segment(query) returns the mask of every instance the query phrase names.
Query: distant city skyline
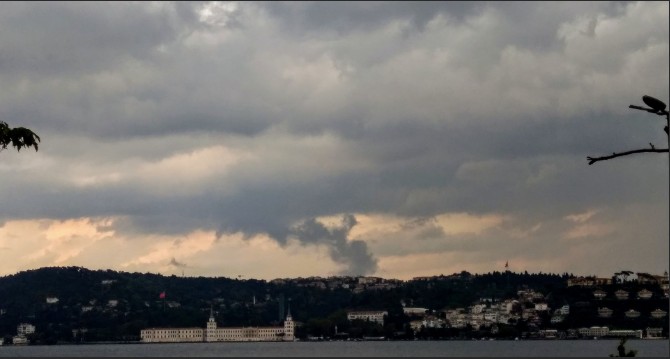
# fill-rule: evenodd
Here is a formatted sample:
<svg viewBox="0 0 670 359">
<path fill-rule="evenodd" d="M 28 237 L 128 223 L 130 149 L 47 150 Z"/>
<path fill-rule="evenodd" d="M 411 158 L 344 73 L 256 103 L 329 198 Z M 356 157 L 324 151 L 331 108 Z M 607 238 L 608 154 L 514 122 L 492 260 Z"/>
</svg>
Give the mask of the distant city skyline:
<svg viewBox="0 0 670 359">
<path fill-rule="evenodd" d="M 669 269 L 669 163 L 668 154 L 639 154 L 588 165 L 586 157 L 646 147 L 666 148 L 669 142 L 660 117 L 627 108 L 648 94 L 669 104 L 669 10 L 667 2 L 584 2 L 117 2 L 12 2 L 0 4 L 0 121 L 32 129 L 41 139 L 39 150 L 0 151 L 0 276 L 47 266 L 69 266 L 174 275 L 265 279 L 344 275 L 358 275 L 400 279 L 462 272 L 522 271 L 607 276 L 622 270 L 660 274 Z"/>
</svg>

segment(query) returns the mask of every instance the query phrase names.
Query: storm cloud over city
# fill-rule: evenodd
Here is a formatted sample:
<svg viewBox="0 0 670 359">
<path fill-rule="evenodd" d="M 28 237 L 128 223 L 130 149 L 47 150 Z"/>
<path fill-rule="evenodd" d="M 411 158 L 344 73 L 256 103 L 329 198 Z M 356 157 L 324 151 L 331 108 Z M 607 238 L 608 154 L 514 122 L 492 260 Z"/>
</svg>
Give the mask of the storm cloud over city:
<svg viewBox="0 0 670 359">
<path fill-rule="evenodd" d="M 0 121 L 34 130 L 41 138 L 39 150 L 0 151 L 0 275 L 43 266 L 68 266 L 172 274 L 258 278 L 343 275 L 370 275 L 401 279 L 466 271 L 478 273 L 500 270 L 547 272 L 606 275 L 625 269 L 653 273 L 668 271 L 669 163 L 668 154 L 637 154 L 589 165 L 586 157 L 648 147 L 668 148 L 664 118 L 627 107 L 647 95 L 669 102 L 669 11 L 667 2 L 226 2 L 48 3 L 12 2 L 0 4 Z"/>
</svg>

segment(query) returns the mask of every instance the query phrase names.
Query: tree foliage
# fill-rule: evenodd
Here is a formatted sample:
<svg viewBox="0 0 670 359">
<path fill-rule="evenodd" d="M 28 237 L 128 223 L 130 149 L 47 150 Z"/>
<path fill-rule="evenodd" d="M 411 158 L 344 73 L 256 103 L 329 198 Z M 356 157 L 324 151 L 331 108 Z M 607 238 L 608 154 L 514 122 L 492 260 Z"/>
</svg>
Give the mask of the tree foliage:
<svg viewBox="0 0 670 359">
<path fill-rule="evenodd" d="M 40 137 L 30 129 L 23 127 L 19 127 L 11 128 L 6 122 L 0 121 L 0 150 L 4 150 L 10 145 L 14 147 L 19 151 L 24 147 L 33 147 L 37 152 L 38 148 L 38 144 L 40 141 Z"/>
</svg>

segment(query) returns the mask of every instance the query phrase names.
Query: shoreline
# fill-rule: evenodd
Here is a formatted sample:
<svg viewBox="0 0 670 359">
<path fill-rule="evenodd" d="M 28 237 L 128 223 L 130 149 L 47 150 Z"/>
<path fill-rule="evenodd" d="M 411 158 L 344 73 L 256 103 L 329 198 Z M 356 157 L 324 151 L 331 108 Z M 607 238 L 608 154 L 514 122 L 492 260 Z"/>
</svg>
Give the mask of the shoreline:
<svg viewBox="0 0 670 359">
<path fill-rule="evenodd" d="M 313 343 L 336 342 L 474 342 L 483 342 L 498 341 L 509 342 L 530 341 L 535 342 L 539 341 L 554 342 L 558 341 L 573 342 L 598 341 L 618 341 L 622 338 L 614 337 L 607 337 L 605 338 L 573 338 L 569 339 L 549 338 L 532 338 L 518 339 L 502 338 L 498 339 L 494 338 L 486 338 L 478 339 L 472 338 L 468 339 L 464 338 L 444 339 L 403 339 L 399 340 L 389 339 L 361 339 L 339 340 L 326 339 L 318 340 L 273 341 L 226 341 L 206 342 L 202 341 L 190 342 L 151 342 L 147 343 L 139 341 L 112 341 L 90 342 L 79 343 L 67 342 L 51 344 L 22 344 L 18 345 L 10 344 L 6 344 L 0 345 L 0 348 L 5 347 L 35 347 L 58 346 L 115 345 L 154 345 L 177 344 L 222 344 L 227 343 L 231 344 L 250 343 Z M 667 340 L 670 338 L 664 337 L 640 338 L 627 337 L 628 341 L 650 341 Z"/>
</svg>

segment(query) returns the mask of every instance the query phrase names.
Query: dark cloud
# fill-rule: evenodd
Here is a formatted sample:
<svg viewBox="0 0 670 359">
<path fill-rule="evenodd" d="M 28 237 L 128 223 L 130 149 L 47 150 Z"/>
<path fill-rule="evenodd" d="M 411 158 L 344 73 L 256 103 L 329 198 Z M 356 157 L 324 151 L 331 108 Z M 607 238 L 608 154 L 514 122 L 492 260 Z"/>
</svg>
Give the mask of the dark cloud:
<svg viewBox="0 0 670 359">
<path fill-rule="evenodd" d="M 129 59 L 150 60 L 159 45 L 171 43 L 179 33 L 184 21 L 193 21 L 192 10 L 182 4 L 176 7 L 181 11 L 175 12 L 168 6 L 146 6 L 146 4 L 59 3 L 42 3 L 36 6 L 18 3 L 10 3 L 2 5 L 4 15 L 0 15 L 0 42 L 2 46 L 2 58 L 0 58 L 0 72 L 5 76 L 9 74 L 27 76 L 34 78 L 46 78 L 54 76 L 75 75 L 114 68 Z"/>
<path fill-rule="evenodd" d="M 357 223 L 355 216 L 348 214 L 342 217 L 342 222 L 340 226 L 333 228 L 328 228 L 314 218 L 307 219 L 302 223 L 292 229 L 290 235 L 296 238 L 302 245 L 322 245 L 328 248 L 331 259 L 337 263 L 345 265 L 347 268 L 341 272 L 342 275 L 353 275 L 353 276 L 373 274 L 377 269 L 377 261 L 369 251 L 365 242 L 358 240 L 348 240 L 348 235 L 351 230 Z"/>
<path fill-rule="evenodd" d="M 118 217 L 113 230 L 127 235 L 184 234 L 199 228 L 223 233 L 267 234 L 283 246 L 292 236 L 304 244 L 326 245 L 334 261 L 346 267 L 348 273 L 369 274 L 377 269 L 376 255 L 362 242 L 348 238 L 356 217 L 347 215 L 339 228 L 325 227 L 318 218 L 346 213 L 382 213 L 428 220 L 411 224 L 421 228 L 416 237 L 433 239 L 447 236 L 429 220 L 442 213 L 503 214 L 525 219 L 521 227 L 596 208 L 619 208 L 642 203 L 667 208 L 667 155 L 641 155 L 587 166 L 586 157 L 668 143 L 660 118 L 626 108 L 645 94 L 668 100 L 668 33 L 666 3 L 633 3 L 361 2 L 296 2 L 241 3 L 223 12 L 217 21 L 201 21 L 200 12 L 207 4 L 177 3 L 0 4 L 0 117 L 12 125 L 32 128 L 43 137 L 39 153 L 0 153 L 0 195 L 9 206 L 0 207 L 0 221 L 25 218 Z M 218 145 L 234 151 L 235 162 L 193 154 Z M 564 229 L 560 225 L 543 230 L 541 252 L 557 249 L 551 239 Z M 667 238 L 666 224 L 639 230 L 651 236 Z M 472 249 L 481 250 L 496 243 L 470 237 Z"/>
</svg>

